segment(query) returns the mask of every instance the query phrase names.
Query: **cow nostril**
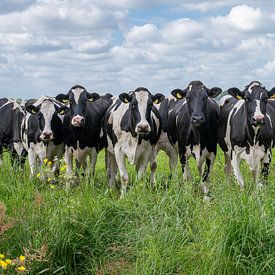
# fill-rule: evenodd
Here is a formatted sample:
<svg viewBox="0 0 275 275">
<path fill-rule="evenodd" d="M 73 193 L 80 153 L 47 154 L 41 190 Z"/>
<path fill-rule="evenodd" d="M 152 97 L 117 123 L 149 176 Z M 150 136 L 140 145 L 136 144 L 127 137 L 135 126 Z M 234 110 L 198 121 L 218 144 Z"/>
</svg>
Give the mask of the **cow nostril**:
<svg viewBox="0 0 275 275">
<path fill-rule="evenodd" d="M 144 124 L 140 125 L 138 125 L 138 131 L 141 132 L 148 132 L 149 128 L 150 127 L 146 124 L 142 125 Z"/>
</svg>

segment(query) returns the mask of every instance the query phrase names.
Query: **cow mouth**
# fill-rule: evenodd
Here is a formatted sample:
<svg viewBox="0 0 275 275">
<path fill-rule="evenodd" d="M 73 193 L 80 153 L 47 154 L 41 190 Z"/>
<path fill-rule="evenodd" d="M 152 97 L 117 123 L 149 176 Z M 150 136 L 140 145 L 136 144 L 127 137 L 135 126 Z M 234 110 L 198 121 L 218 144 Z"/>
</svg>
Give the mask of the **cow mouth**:
<svg viewBox="0 0 275 275">
<path fill-rule="evenodd" d="M 144 136 L 148 136 L 150 133 L 150 131 L 137 131 L 136 134 L 139 135 Z"/>
<path fill-rule="evenodd" d="M 83 127 L 84 123 L 76 123 L 72 124 L 72 126 L 78 128 Z"/>
</svg>

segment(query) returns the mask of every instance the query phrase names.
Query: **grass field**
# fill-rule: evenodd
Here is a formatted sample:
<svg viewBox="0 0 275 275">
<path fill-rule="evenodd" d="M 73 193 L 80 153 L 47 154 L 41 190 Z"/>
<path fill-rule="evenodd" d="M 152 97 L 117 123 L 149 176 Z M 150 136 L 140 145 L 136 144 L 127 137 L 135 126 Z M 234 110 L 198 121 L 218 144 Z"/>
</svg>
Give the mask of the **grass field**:
<svg viewBox="0 0 275 275">
<path fill-rule="evenodd" d="M 225 178 L 223 171 L 223 156 L 219 151 L 211 178 L 211 192 L 214 199 L 209 203 L 203 203 L 199 187 L 199 179 L 193 161 L 191 165 L 194 181 L 182 183 L 180 179 L 180 168 L 178 175 L 168 183 L 168 190 L 162 187 L 167 184 L 168 160 L 164 154 L 158 155 L 157 186 L 153 189 L 149 184 L 132 181 L 132 186 L 124 199 L 119 199 L 119 193 L 114 190 L 107 192 L 103 152 L 99 155 L 95 178 L 90 181 L 82 177 L 80 185 L 66 189 L 63 184 L 57 184 L 53 190 L 48 183 L 36 179 L 30 180 L 28 165 L 24 171 L 16 171 L 10 164 L 7 154 L 0 169 L 0 253 L 13 260 L 21 254 L 26 257 L 25 266 L 29 274 L 275 274 L 275 230 L 274 226 L 275 216 L 275 170 L 274 159 L 270 170 L 269 183 L 261 190 L 256 189 L 247 168 L 243 165 L 246 187 L 242 192 L 234 180 Z M 5 274 L 12 274 L 14 267 L 9 266 Z M 132 168 L 131 173 L 133 180 L 135 175 Z"/>
</svg>

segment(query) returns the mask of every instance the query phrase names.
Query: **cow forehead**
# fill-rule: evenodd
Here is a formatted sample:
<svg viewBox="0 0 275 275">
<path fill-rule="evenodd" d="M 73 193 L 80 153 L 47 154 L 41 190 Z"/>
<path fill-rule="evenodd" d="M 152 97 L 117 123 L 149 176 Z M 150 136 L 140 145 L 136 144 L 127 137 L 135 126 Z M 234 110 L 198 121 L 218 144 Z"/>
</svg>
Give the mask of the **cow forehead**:
<svg viewBox="0 0 275 275">
<path fill-rule="evenodd" d="M 261 87 L 262 88 L 263 87 L 261 83 L 257 81 L 255 81 L 251 83 L 247 86 L 248 93 L 252 94 L 250 93 L 252 93 L 254 89 L 253 88 L 257 87 Z"/>
<path fill-rule="evenodd" d="M 84 88 L 76 87 L 78 88 L 71 89 L 71 92 L 75 100 L 75 102 L 77 102 L 78 104 L 79 100 L 79 99 L 81 95 L 85 90 Z"/>
<path fill-rule="evenodd" d="M 140 91 L 135 93 L 135 97 L 139 104 L 140 103 L 147 103 L 149 99 L 149 93 L 146 91 Z"/>
<path fill-rule="evenodd" d="M 40 112 L 46 116 L 48 115 L 52 115 L 55 111 L 54 103 L 50 101 L 45 101 L 41 104 L 40 111 Z"/>
</svg>

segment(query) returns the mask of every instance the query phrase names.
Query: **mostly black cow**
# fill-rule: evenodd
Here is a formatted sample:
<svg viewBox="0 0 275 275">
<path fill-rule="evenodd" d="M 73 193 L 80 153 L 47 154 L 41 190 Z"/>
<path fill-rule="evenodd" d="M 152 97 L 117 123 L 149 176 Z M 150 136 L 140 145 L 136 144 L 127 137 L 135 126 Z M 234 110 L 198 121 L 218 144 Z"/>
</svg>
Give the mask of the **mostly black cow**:
<svg viewBox="0 0 275 275">
<path fill-rule="evenodd" d="M 0 162 L 2 162 L 3 147 L 7 149 L 11 152 L 12 157 L 12 161 L 16 160 L 23 164 L 26 153 L 23 147 L 20 133 L 20 129 L 22 121 L 24 114 L 24 112 L 21 106 L 13 100 L 5 98 L 1 98 L 0 101 L 0 158 Z"/>
<path fill-rule="evenodd" d="M 119 97 L 106 113 L 104 126 L 107 136 L 108 145 L 109 175 L 109 185 L 113 187 L 117 175 L 117 171 L 119 171 L 122 186 L 121 191 L 121 195 L 124 196 L 128 185 L 128 181 L 129 181 L 125 163 L 125 157 L 127 157 L 130 164 L 134 164 L 138 173 L 137 177 L 141 178 L 144 174 L 149 161 L 153 156 L 154 147 L 158 140 L 161 133 L 161 122 L 159 114 L 153 103 L 160 103 L 164 98 L 164 96 L 160 94 L 153 95 L 145 88 L 141 87 L 132 92 L 119 94 Z M 156 168 L 156 167 L 152 164 L 151 169 L 153 174 Z M 151 181 L 154 181 L 154 177 L 151 174 Z"/>
<path fill-rule="evenodd" d="M 88 174 L 94 174 L 98 151 L 103 148 L 104 144 L 101 139 L 100 135 L 101 127 L 101 121 L 112 102 L 110 93 L 102 96 L 96 93 L 89 93 L 84 87 L 77 85 L 71 88 L 67 94 L 60 94 L 56 96 L 56 99 L 68 105 L 69 109 L 65 116 L 63 126 L 63 140 L 65 144 L 65 161 L 67 165 L 67 173 L 71 174 L 72 172 L 73 156 L 76 160 L 76 165 L 78 169 L 82 166 L 85 168 L 87 164 L 87 158 L 89 155 L 90 161 L 90 169 L 88 170 Z"/>
<path fill-rule="evenodd" d="M 43 96 L 32 104 L 26 103 L 25 107 L 27 112 L 23 120 L 22 126 L 21 128 L 23 140 L 23 144 L 28 153 L 28 158 L 32 176 L 36 173 L 37 160 L 39 159 L 40 165 L 47 158 L 53 165 L 54 171 L 58 172 L 59 164 L 58 159 L 62 158 L 64 151 L 64 145 L 62 139 L 62 123 L 64 115 L 68 108 L 53 98 Z M 56 157 L 56 161 L 53 159 Z"/>
<path fill-rule="evenodd" d="M 219 115 L 219 106 L 213 98 L 219 95 L 222 91 L 221 89 L 216 87 L 209 89 L 200 81 L 193 81 L 183 90 L 177 89 L 172 91 L 172 95 L 178 100 L 174 108 L 169 113 L 168 117 L 167 130 L 168 136 L 172 144 L 178 149 L 183 175 L 185 180 L 190 178 L 190 171 L 188 161 L 189 157 L 193 155 L 196 161 L 199 172 L 202 177 L 202 188 L 205 200 L 209 198 L 208 194 L 209 190 L 206 183 L 214 163 L 217 149 L 217 131 Z M 202 166 L 205 161 L 205 169 L 202 176 Z"/>
<path fill-rule="evenodd" d="M 155 147 L 155 155 L 160 150 L 164 151 L 168 156 L 169 157 L 170 177 L 171 179 L 173 172 L 174 172 L 177 165 L 178 155 L 178 153 L 176 149 L 171 143 L 169 140 L 167 133 L 168 114 L 174 107 L 176 103 L 176 99 L 172 96 L 168 96 L 159 104 L 155 104 L 155 107 L 158 109 L 162 124 L 161 122 L 162 129 L 160 137 Z M 157 165 L 156 161 L 156 157 L 154 157 L 152 161 L 155 163 L 150 165 Z"/>
<path fill-rule="evenodd" d="M 269 167 L 271 160 L 271 152 L 273 140 L 273 129 L 270 116 L 267 112 L 267 107 L 268 99 L 275 95 L 275 88 L 269 91 L 258 81 L 252 81 L 242 92 L 237 88 L 232 88 L 228 89 L 228 95 L 223 97 L 220 102 L 221 107 L 221 111 L 219 133 L 219 143 L 225 154 L 225 172 L 229 175 L 232 165 L 234 174 L 240 186 L 244 187 L 244 181 L 240 169 L 240 164 L 241 160 L 245 160 L 253 173 L 254 182 L 258 182 L 259 171 L 262 163 L 262 173 L 265 178 L 268 176 Z"/>
</svg>

